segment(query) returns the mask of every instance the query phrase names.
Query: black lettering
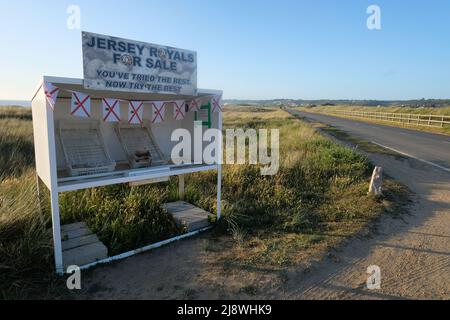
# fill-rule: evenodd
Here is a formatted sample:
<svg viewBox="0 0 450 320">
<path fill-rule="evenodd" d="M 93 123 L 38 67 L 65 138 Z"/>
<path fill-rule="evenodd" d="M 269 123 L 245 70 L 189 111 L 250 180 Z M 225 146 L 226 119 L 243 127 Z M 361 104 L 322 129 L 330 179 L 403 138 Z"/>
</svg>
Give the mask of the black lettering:
<svg viewBox="0 0 450 320">
<path fill-rule="evenodd" d="M 129 43 L 127 45 L 128 51 L 129 52 L 127 53 L 134 54 L 136 53 L 135 49 L 135 45 L 131 43 Z"/>
<path fill-rule="evenodd" d="M 118 44 L 118 51 L 121 52 L 126 52 L 126 44 L 124 42 L 120 41 Z"/>
<path fill-rule="evenodd" d="M 108 40 L 107 44 L 108 46 L 108 50 L 111 50 L 116 51 L 116 41 L 112 40 Z"/>
<path fill-rule="evenodd" d="M 97 43 L 97 47 L 100 49 L 106 49 L 106 39 L 102 38 L 98 38 Z"/>
<path fill-rule="evenodd" d="M 143 53 L 143 51 L 145 47 L 146 46 L 142 46 L 138 44 L 136 44 L 136 46 L 138 50 L 140 55 L 144 54 Z"/>
<path fill-rule="evenodd" d="M 156 48 L 152 47 L 150 49 L 150 56 L 157 57 L 158 57 L 157 50 Z"/>
<path fill-rule="evenodd" d="M 134 66 L 138 66 L 141 67 L 141 58 L 139 57 L 135 57 L 134 55 L 133 60 L 133 64 Z"/>
<path fill-rule="evenodd" d="M 97 38 L 93 37 L 90 39 L 92 41 L 85 43 L 88 45 L 86 46 L 93 47 L 95 46 L 95 39 Z"/>
</svg>

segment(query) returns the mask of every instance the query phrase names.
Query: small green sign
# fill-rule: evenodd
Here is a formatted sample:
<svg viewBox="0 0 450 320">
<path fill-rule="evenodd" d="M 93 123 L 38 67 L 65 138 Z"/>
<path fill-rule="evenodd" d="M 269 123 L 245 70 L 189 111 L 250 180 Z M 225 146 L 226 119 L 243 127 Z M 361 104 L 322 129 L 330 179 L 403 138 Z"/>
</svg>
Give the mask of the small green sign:
<svg viewBox="0 0 450 320">
<path fill-rule="evenodd" d="M 211 103 L 210 103 L 200 106 L 199 111 L 195 111 L 194 117 L 195 121 L 202 121 L 202 125 L 211 128 L 212 123 L 211 120 Z"/>
</svg>

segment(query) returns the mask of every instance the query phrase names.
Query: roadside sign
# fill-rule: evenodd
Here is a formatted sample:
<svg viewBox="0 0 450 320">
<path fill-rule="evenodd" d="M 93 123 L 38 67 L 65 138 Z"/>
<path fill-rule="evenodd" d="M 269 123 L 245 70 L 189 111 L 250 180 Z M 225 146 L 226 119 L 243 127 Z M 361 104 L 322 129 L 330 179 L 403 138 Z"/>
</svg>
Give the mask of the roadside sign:
<svg viewBox="0 0 450 320">
<path fill-rule="evenodd" d="M 157 93 L 187 95 L 197 95 L 197 57 L 196 52 L 188 50 L 130 40 L 87 32 L 82 32 L 83 61 L 84 75 L 84 87 L 87 89 L 117 91 L 147 93 Z"/>
</svg>

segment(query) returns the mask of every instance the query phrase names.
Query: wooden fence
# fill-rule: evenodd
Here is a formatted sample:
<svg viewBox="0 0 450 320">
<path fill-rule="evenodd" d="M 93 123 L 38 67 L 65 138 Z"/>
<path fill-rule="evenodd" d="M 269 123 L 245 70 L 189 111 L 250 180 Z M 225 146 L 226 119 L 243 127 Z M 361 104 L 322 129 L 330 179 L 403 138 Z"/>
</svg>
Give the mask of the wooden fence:
<svg viewBox="0 0 450 320">
<path fill-rule="evenodd" d="M 411 114 L 401 113 L 393 113 L 370 111 L 358 111 L 336 110 L 326 110 L 319 113 L 334 114 L 343 116 L 360 118 L 371 119 L 386 121 L 412 125 L 431 127 L 437 127 L 442 128 L 450 125 L 450 116 L 442 115 Z"/>
</svg>

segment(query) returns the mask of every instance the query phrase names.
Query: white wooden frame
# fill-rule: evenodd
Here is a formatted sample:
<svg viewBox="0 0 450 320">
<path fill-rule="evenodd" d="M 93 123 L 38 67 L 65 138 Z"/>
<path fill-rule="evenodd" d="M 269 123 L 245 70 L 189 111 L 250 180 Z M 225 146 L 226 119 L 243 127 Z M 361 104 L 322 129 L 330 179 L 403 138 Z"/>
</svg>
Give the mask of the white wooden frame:
<svg viewBox="0 0 450 320">
<path fill-rule="evenodd" d="M 50 191 L 55 266 L 57 274 L 64 274 L 63 264 L 59 200 L 59 193 L 89 188 L 123 183 L 136 182 L 172 176 L 179 176 L 180 185 L 179 189 L 180 197 L 184 197 L 184 175 L 186 174 L 210 170 L 217 170 L 217 219 L 221 218 L 221 213 L 222 141 L 218 141 L 217 164 L 206 165 L 167 166 L 163 168 L 151 168 L 131 170 L 134 174 L 128 175 L 123 171 L 110 174 L 94 175 L 90 178 L 80 180 L 58 179 L 57 172 L 55 126 L 53 111 L 47 102 L 42 87 L 42 81 L 58 84 L 83 86 L 83 79 L 52 77 L 44 76 L 32 98 L 33 130 L 35 151 L 36 171 L 39 191 L 39 178 Z M 87 268 L 100 263 L 104 263 L 125 258 L 138 253 L 158 247 L 167 243 L 181 239 L 195 234 L 208 228 L 206 228 L 169 239 L 134 250 L 80 267 Z M 214 90 L 198 89 L 198 94 L 222 94 L 222 91 Z M 218 112 L 218 129 L 222 131 L 222 114 Z"/>
</svg>

